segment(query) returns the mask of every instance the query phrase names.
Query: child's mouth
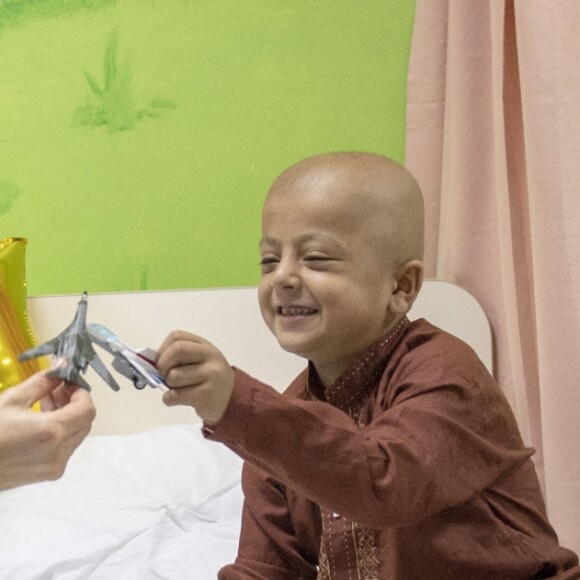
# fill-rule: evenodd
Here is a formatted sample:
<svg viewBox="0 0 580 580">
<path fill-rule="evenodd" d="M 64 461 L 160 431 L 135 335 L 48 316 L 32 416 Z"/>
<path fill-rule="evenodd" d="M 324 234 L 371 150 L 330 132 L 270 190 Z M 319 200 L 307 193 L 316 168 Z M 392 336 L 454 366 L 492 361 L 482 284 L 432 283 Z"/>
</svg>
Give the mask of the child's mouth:
<svg viewBox="0 0 580 580">
<path fill-rule="evenodd" d="M 307 316 L 312 315 L 317 313 L 316 309 L 306 307 L 298 306 L 280 306 L 276 308 L 276 314 L 287 317 L 302 316 Z"/>
</svg>

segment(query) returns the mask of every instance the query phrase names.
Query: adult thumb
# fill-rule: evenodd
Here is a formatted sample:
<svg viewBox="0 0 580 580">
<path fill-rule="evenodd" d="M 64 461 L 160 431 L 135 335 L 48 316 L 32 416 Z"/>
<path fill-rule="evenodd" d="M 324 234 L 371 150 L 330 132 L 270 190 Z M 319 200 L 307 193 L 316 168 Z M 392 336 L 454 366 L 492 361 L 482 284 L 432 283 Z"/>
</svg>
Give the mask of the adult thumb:
<svg viewBox="0 0 580 580">
<path fill-rule="evenodd" d="M 22 382 L 6 390 L 3 396 L 13 404 L 24 408 L 28 408 L 48 394 L 60 384 L 63 379 L 50 377 L 46 376 L 46 371 L 41 371 L 31 376 Z"/>
</svg>

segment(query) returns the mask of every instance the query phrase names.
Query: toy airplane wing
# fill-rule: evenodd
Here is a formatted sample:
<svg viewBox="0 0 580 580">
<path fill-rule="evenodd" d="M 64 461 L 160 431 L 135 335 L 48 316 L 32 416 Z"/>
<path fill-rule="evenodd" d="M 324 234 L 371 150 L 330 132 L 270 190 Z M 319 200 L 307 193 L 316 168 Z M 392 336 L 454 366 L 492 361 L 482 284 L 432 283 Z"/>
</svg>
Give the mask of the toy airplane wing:
<svg viewBox="0 0 580 580">
<path fill-rule="evenodd" d="M 96 354 L 89 362 L 90 365 L 109 386 L 115 391 L 119 391 L 120 387 L 117 382 L 105 366 L 103 362 L 99 359 Z"/>
<path fill-rule="evenodd" d="M 121 374 L 130 379 L 136 388 L 142 389 L 148 386 L 165 390 L 167 387 L 161 375 L 154 365 L 155 353 L 149 349 L 144 349 L 141 351 L 136 351 L 124 345 L 114 333 L 102 325 L 96 324 L 88 324 L 88 330 L 92 340 L 113 355 L 114 359 L 112 363 L 113 368 Z"/>
<path fill-rule="evenodd" d="M 24 361 L 39 357 L 44 355 L 55 354 L 57 351 L 60 343 L 61 335 L 59 335 L 51 340 L 46 342 L 42 344 L 31 348 L 21 353 L 18 357 L 19 361 Z"/>
</svg>

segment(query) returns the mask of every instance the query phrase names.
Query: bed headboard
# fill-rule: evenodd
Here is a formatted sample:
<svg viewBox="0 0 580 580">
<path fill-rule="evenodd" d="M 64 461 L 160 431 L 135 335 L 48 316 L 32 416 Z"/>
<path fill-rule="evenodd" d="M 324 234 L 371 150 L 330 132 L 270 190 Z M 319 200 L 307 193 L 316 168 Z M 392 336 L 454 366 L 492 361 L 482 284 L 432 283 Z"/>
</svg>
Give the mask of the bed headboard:
<svg viewBox="0 0 580 580">
<path fill-rule="evenodd" d="M 176 329 L 186 330 L 208 339 L 223 351 L 231 364 L 238 366 L 257 378 L 281 390 L 305 367 L 305 361 L 280 349 L 260 317 L 255 288 L 224 288 L 220 289 L 130 292 L 89 294 L 87 321 L 103 324 L 117 334 L 122 341 L 133 348 L 158 347 L 169 332 Z M 115 373 L 121 388 L 121 392 L 113 392 L 90 368 L 86 377 L 93 386 L 92 394 L 97 408 L 97 416 L 92 431 L 92 435 L 136 433 L 159 425 L 199 422 L 192 408 L 168 408 L 160 401 L 161 392 L 148 388 L 138 392 L 128 380 Z M 473 347 L 490 370 L 492 365 L 492 341 L 490 328 L 482 308 L 469 293 L 455 285 L 443 282 L 427 280 L 409 315 L 414 319 L 423 317 L 461 338 Z M 29 297 L 28 308 L 37 343 L 43 342 L 57 335 L 72 321 L 80 295 Z M 96 350 L 107 364 L 111 359 L 110 355 L 97 346 Z"/>
</svg>

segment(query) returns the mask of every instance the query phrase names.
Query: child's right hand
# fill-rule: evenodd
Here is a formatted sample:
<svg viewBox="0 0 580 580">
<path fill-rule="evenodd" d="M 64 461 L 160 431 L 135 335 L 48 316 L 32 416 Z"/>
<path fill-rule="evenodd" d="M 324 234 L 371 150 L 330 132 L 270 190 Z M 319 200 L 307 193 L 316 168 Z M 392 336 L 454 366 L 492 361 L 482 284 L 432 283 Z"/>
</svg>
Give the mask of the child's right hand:
<svg viewBox="0 0 580 580">
<path fill-rule="evenodd" d="M 163 396 L 164 403 L 169 406 L 178 405 L 192 406 L 204 421 L 214 424 L 218 422 L 225 412 L 232 394 L 234 382 L 234 371 L 222 353 L 214 345 L 200 337 L 184 331 L 174 331 L 165 340 L 159 350 L 156 365 L 162 374 L 169 389 Z"/>
</svg>

